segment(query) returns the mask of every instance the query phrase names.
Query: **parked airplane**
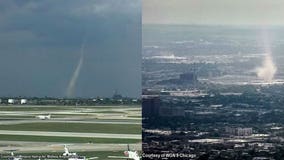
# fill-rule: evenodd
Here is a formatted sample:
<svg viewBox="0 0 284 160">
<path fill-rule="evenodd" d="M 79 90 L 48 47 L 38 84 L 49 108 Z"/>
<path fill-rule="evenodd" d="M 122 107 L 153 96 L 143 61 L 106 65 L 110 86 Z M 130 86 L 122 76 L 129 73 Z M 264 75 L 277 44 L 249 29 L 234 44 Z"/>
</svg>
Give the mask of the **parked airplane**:
<svg viewBox="0 0 284 160">
<path fill-rule="evenodd" d="M 140 158 L 137 151 L 130 151 L 129 145 L 127 145 L 127 151 L 124 151 L 124 155 L 126 156 L 108 156 L 108 158 L 112 158 L 123 159 L 127 159 L 140 160 Z"/>
<path fill-rule="evenodd" d="M 67 147 L 67 145 L 64 145 L 64 151 L 63 156 L 68 156 L 66 157 L 71 156 L 77 156 L 77 153 L 73 152 L 75 153 L 70 153 Z"/>
<path fill-rule="evenodd" d="M 21 156 L 16 156 L 14 155 L 14 151 L 18 151 L 16 150 L 4 150 L 10 152 L 11 153 L 11 157 L 7 159 L 10 160 L 22 160 Z"/>
<path fill-rule="evenodd" d="M 97 157 L 93 157 L 87 158 L 84 156 L 80 156 L 76 154 L 78 153 L 73 152 L 73 153 L 68 151 L 70 150 L 67 148 L 67 145 L 64 145 L 64 151 L 63 156 L 68 157 L 68 160 L 90 160 L 99 158 Z"/>
<path fill-rule="evenodd" d="M 47 115 L 39 115 L 35 117 L 41 120 L 44 120 L 51 119 L 51 114 Z"/>
</svg>

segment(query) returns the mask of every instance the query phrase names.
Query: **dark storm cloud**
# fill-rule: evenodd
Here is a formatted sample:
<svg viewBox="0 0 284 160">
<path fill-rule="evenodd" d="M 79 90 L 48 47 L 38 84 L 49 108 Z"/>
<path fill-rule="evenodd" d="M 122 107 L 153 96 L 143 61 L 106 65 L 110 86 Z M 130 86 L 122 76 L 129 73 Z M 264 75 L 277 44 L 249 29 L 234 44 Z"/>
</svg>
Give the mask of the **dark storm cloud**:
<svg viewBox="0 0 284 160">
<path fill-rule="evenodd" d="M 130 96 L 139 96 L 140 92 L 140 73 L 141 27 L 141 11 L 140 0 L 51 0 L 47 1 L 29 0 L 12 0 L 10 1 L 0 1 L 0 96 L 65 96 L 65 91 L 69 81 L 80 57 L 80 47 L 84 38 L 86 39 L 85 50 L 85 60 L 76 87 L 76 96 L 88 97 L 101 96 L 110 96 L 116 90 L 125 95 Z"/>
</svg>

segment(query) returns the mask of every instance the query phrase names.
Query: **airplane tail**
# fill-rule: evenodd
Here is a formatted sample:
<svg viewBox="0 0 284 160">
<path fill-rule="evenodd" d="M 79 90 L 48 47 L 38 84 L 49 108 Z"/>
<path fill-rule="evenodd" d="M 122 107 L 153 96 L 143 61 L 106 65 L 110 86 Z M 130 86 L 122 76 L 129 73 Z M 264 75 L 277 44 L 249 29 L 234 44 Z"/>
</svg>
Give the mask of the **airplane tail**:
<svg viewBox="0 0 284 160">
<path fill-rule="evenodd" d="M 65 154 L 69 154 L 69 151 L 66 144 L 65 146 L 64 144 L 64 148 Z"/>
</svg>

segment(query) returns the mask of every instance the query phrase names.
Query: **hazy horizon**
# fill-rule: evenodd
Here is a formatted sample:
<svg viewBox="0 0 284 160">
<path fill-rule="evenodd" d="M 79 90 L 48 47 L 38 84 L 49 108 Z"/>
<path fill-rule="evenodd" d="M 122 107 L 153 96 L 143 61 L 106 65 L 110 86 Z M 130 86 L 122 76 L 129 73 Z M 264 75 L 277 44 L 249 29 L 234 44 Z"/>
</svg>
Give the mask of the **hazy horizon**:
<svg viewBox="0 0 284 160">
<path fill-rule="evenodd" d="M 248 1 L 242 0 L 237 1 L 225 0 L 174 0 L 176 1 L 168 0 L 143 0 L 143 24 L 181 24 L 204 25 L 258 25 L 262 26 L 263 25 L 267 26 L 274 25 L 284 25 L 284 22 L 282 16 L 284 13 L 283 9 L 284 1 L 278 0 L 271 1 L 261 0 L 252 0 Z"/>
</svg>

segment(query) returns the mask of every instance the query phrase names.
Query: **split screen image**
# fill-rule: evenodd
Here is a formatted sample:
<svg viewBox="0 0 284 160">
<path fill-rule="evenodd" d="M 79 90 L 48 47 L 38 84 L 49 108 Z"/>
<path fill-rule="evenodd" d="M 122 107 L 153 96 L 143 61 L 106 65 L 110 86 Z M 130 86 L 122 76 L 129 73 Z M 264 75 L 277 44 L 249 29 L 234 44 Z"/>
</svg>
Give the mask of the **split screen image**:
<svg viewBox="0 0 284 160">
<path fill-rule="evenodd" d="M 277 0 L 273 1 L 245 0 L 233 1 L 219 0 L 61 0 L 2 0 L 0 6 L 0 160 L 113 160 L 118 159 L 153 160 L 280 160 L 284 158 L 284 76 L 283 69 L 284 31 L 283 10 L 284 2 Z"/>
</svg>

